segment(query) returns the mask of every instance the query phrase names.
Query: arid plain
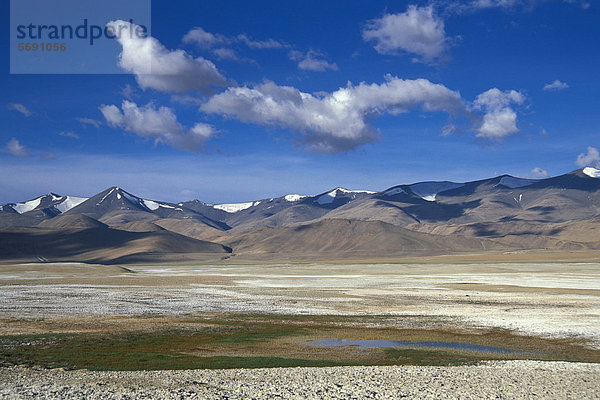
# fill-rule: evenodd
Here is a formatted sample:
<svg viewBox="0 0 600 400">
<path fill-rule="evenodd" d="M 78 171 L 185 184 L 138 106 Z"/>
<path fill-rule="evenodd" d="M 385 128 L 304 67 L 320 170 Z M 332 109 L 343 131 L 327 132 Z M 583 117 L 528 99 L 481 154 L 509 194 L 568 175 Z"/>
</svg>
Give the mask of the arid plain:
<svg viewBox="0 0 600 400">
<path fill-rule="evenodd" d="M 322 397 L 328 387 L 352 374 L 356 377 L 338 394 L 340 399 L 357 395 L 365 398 L 406 393 L 425 398 L 428 393 L 417 390 L 435 378 L 464 389 L 466 395 L 474 395 L 477 384 L 483 396 L 526 397 L 543 389 L 548 397 L 576 395 L 585 399 L 600 395 L 598 380 L 584 380 L 600 374 L 600 271 L 594 254 L 487 254 L 389 260 L 297 263 L 233 263 L 104 266 L 75 263 L 6 265 L 0 267 L 0 329 L 3 361 L 8 364 L 0 375 L 0 395 L 33 398 L 37 392 L 51 397 L 91 397 L 134 395 L 144 393 L 171 399 L 181 395 L 181 386 L 186 388 L 183 398 L 204 394 L 213 398 L 275 395 L 285 388 L 288 396 Z M 192 375 L 199 381 L 214 379 L 214 368 L 258 368 L 263 367 L 305 367 L 287 369 L 255 370 L 265 378 L 259 381 L 251 370 L 237 370 L 235 379 L 220 377 L 221 383 L 209 391 L 206 386 L 190 384 Z M 371 392 L 373 370 L 385 377 L 410 376 L 404 385 L 388 384 Z M 570 393 L 562 382 L 577 381 L 583 375 L 584 382 Z M 150 379 L 143 370 L 165 370 L 160 376 Z M 281 385 L 270 385 L 285 375 L 289 375 Z M 360 365 L 374 366 L 363 374 Z M 92 370 L 109 370 L 101 376 Z M 127 381 L 115 378 L 127 373 Z M 317 344 L 328 339 L 331 345 Z M 100 380 L 107 386 L 95 387 Z"/>
</svg>

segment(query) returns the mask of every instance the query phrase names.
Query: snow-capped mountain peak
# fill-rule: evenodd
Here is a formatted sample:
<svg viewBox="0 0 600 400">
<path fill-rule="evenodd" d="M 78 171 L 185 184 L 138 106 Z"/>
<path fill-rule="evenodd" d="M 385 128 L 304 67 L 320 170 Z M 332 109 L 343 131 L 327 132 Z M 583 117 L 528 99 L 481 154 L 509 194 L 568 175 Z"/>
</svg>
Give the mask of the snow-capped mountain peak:
<svg viewBox="0 0 600 400">
<path fill-rule="evenodd" d="M 70 209 L 75 207 L 88 199 L 89 198 L 70 196 L 66 196 L 58 198 L 58 200 L 63 200 L 53 206 L 61 213 L 67 212 Z"/>
<path fill-rule="evenodd" d="M 88 198 L 83 198 L 71 196 L 62 196 L 51 192 L 28 201 L 4 205 L 13 209 L 16 213 L 23 214 L 38 209 L 54 208 L 59 214 L 63 213 L 74 207 L 87 199 Z"/>
<path fill-rule="evenodd" d="M 163 202 L 145 199 L 131 194 L 123 189 L 119 187 L 112 187 L 102 198 L 95 206 L 101 206 L 106 200 L 111 198 L 112 194 L 118 200 L 124 200 L 134 205 L 134 206 L 138 206 L 150 211 L 155 211 L 160 208 L 171 209 L 178 211 L 183 211 L 183 209 L 171 204 Z"/>
<path fill-rule="evenodd" d="M 586 175 L 593 178 L 600 178 L 600 169 L 598 169 L 591 167 L 585 167 L 587 168 L 583 168 L 582 172 Z"/>
<path fill-rule="evenodd" d="M 331 191 L 320 196 L 314 201 L 320 205 L 324 205 L 332 203 L 338 196 L 345 195 L 351 195 L 353 199 L 357 194 L 372 194 L 377 193 L 373 191 L 361 190 L 349 190 L 341 187 L 337 187 Z"/>
<path fill-rule="evenodd" d="M 40 196 L 40 197 L 24 202 L 11 205 L 11 206 L 17 213 L 22 214 L 33 210 L 39 206 L 44 196 Z"/>
</svg>

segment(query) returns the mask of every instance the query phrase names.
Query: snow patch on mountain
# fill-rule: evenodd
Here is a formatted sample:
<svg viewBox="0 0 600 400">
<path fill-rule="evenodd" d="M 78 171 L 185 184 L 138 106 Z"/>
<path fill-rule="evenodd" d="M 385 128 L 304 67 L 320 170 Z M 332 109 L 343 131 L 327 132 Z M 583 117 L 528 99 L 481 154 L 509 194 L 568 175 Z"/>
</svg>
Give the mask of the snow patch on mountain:
<svg viewBox="0 0 600 400">
<path fill-rule="evenodd" d="M 152 211 L 159 209 L 160 205 L 159 203 L 149 200 L 143 200 L 144 205 L 149 209 Z"/>
<path fill-rule="evenodd" d="M 168 204 L 154 201 L 150 200 L 142 199 L 143 204 L 149 209 L 152 211 L 157 211 L 160 207 L 169 209 L 173 209 L 178 211 L 182 211 L 182 209 L 180 208 L 175 207 Z M 180 205 L 182 205 L 181 202 Z"/>
<path fill-rule="evenodd" d="M 303 198 L 308 197 L 306 196 L 305 196 L 297 194 L 289 194 L 285 196 L 284 195 L 284 199 L 289 202 L 295 202 L 300 200 Z"/>
<path fill-rule="evenodd" d="M 323 205 L 332 203 L 335 199 L 337 194 L 337 190 L 334 190 L 322 196 L 315 200 L 318 204 Z"/>
<path fill-rule="evenodd" d="M 518 188 L 526 186 L 533 184 L 537 182 L 537 180 L 525 179 L 521 178 L 517 178 L 510 176 L 504 176 L 496 186 L 501 185 L 514 189 L 514 188 Z"/>
<path fill-rule="evenodd" d="M 436 196 L 440 193 L 450 190 L 462 187 L 465 185 L 462 183 L 457 183 L 446 181 L 442 181 L 440 182 L 426 182 L 414 184 L 409 186 L 412 192 L 416 195 L 420 197 L 424 200 L 432 202 L 436 200 Z"/>
<path fill-rule="evenodd" d="M 61 202 L 55 205 L 55 208 L 62 213 L 64 213 L 69 210 L 75 207 L 88 199 L 89 198 L 70 196 L 65 196 Z M 60 201 L 60 198 L 56 199 Z"/>
<path fill-rule="evenodd" d="M 344 193 L 361 193 L 372 194 L 376 193 L 375 191 L 361 190 L 350 190 L 340 187 L 339 187 L 334 190 Z"/>
<path fill-rule="evenodd" d="M 600 178 L 600 170 L 592 167 L 585 167 L 587 168 L 583 168 L 582 172 L 586 175 L 593 178 Z"/>
<path fill-rule="evenodd" d="M 44 196 L 41 196 L 37 198 L 26 202 L 21 203 L 17 203 L 11 206 L 17 213 L 22 214 L 33 210 L 40 205 L 41 200 Z"/>
<path fill-rule="evenodd" d="M 260 202 L 246 202 L 244 203 L 237 203 L 223 204 L 219 204 L 213 205 L 213 208 L 217 209 L 222 210 L 229 213 L 235 213 L 244 210 L 253 206 L 256 205 L 260 204 Z"/>
</svg>

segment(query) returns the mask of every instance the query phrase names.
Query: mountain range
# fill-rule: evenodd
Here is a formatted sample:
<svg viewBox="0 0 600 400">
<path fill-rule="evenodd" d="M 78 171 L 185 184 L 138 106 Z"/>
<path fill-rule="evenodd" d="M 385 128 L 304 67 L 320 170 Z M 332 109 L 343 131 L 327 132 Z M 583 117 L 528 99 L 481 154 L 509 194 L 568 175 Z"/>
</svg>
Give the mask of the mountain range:
<svg viewBox="0 0 600 400">
<path fill-rule="evenodd" d="M 600 170 L 588 167 L 559 176 L 542 179 L 527 179 L 504 175 L 482 180 L 461 183 L 438 181 L 395 186 L 383 191 L 349 190 L 339 187 L 314 196 L 291 195 L 232 204 L 209 204 L 196 200 L 173 203 L 141 198 L 118 187 L 111 187 L 89 198 L 66 196 L 49 193 L 31 200 L 0 205 L 0 258 L 3 262 L 26 261 L 77 261 L 109 263 L 183 261 L 231 258 L 308 259 L 429 255 L 489 251 L 540 250 L 600 250 L 600 230 L 598 226 L 600 206 Z"/>
</svg>

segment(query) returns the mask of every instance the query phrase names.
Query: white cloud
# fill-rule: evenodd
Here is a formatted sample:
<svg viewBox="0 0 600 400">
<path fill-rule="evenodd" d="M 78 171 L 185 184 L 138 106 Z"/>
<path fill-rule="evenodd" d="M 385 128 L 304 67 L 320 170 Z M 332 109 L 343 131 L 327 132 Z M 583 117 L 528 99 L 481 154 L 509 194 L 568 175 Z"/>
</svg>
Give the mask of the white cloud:
<svg viewBox="0 0 600 400">
<path fill-rule="evenodd" d="M 184 43 L 192 43 L 202 48 L 210 48 L 219 45 L 230 43 L 231 39 L 223 35 L 219 34 L 214 34 L 206 31 L 200 27 L 195 27 L 186 33 L 182 39 Z"/>
<path fill-rule="evenodd" d="M 12 138 L 12 139 L 8 141 L 5 147 L 6 150 L 11 154 L 16 157 L 25 157 L 29 156 L 29 154 L 25 146 L 20 143 L 16 138 Z"/>
<path fill-rule="evenodd" d="M 91 125 L 95 127 L 95 128 L 99 128 L 102 124 L 102 121 L 97 120 L 95 119 L 87 118 L 83 117 L 85 118 L 77 118 L 78 121 L 84 125 Z"/>
<path fill-rule="evenodd" d="M 362 33 L 364 41 L 375 41 L 375 50 L 381 54 L 396 54 L 402 51 L 419 56 L 415 61 L 432 62 L 441 57 L 447 46 L 443 20 L 434 15 L 433 6 L 419 7 L 410 4 L 406 12 L 395 14 L 386 14 L 382 17 L 368 21 Z"/>
<path fill-rule="evenodd" d="M 537 167 L 533 169 L 532 168 L 531 173 L 532 177 L 539 179 L 541 179 L 549 177 L 549 175 L 547 171 L 541 168 Z"/>
<path fill-rule="evenodd" d="M 600 168 L 600 155 L 599 150 L 589 145 L 587 149 L 587 154 L 583 153 L 579 154 L 576 160 L 576 164 L 580 167 L 589 167 Z"/>
<path fill-rule="evenodd" d="M 201 48 L 208 49 L 219 46 L 228 45 L 236 43 L 240 43 L 254 49 L 282 49 L 290 47 L 286 43 L 272 39 L 268 39 L 263 41 L 259 41 L 252 39 L 245 34 L 240 34 L 234 37 L 227 36 L 217 33 L 211 33 L 206 31 L 200 27 L 195 27 L 186 33 L 182 39 L 184 43 L 193 43 Z"/>
<path fill-rule="evenodd" d="M 473 103 L 474 109 L 485 111 L 482 122 L 476 130 L 476 136 L 485 139 L 498 140 L 515 133 L 519 132 L 517 125 L 517 113 L 510 107 L 513 103 L 519 105 L 523 104 L 525 98 L 520 92 L 513 90 L 503 92 L 496 88 L 493 88 L 479 95 Z"/>
<path fill-rule="evenodd" d="M 548 0 L 471 0 L 451 1 L 447 0 L 437 4 L 441 4 L 446 12 L 465 13 L 476 12 L 482 10 L 495 8 L 505 10 L 521 10 L 530 11 L 542 4 L 548 2 Z M 567 3 L 577 5 L 584 9 L 588 9 L 591 7 L 591 3 L 586 0 L 563 0 L 563 3 Z"/>
<path fill-rule="evenodd" d="M 157 142 L 167 144 L 175 148 L 195 152 L 202 150 L 204 142 L 217 132 L 211 125 L 198 123 L 188 130 L 178 122 L 173 110 L 167 107 L 161 107 L 157 109 L 151 104 L 141 107 L 130 101 L 124 100 L 121 109 L 114 105 L 103 105 L 99 108 L 110 126 L 122 128 L 141 137 L 153 139 Z"/>
<path fill-rule="evenodd" d="M 123 31 L 117 38 L 118 42 L 122 45 L 122 51 L 119 57 L 119 67 L 134 74 L 140 88 L 150 88 L 166 92 L 179 92 L 196 91 L 204 93 L 210 92 L 214 86 L 227 86 L 228 82 L 213 63 L 201 57 L 194 58 L 182 50 L 169 51 L 159 41 L 152 37 L 140 37 L 134 33 L 139 26 L 124 21 L 119 20 L 110 22 L 106 25 L 115 32 Z"/>
<path fill-rule="evenodd" d="M 590 8 L 591 7 L 591 3 L 589 1 L 585 0 L 563 0 L 565 3 L 576 4 L 580 5 L 581 7 L 582 8 L 586 10 Z"/>
<path fill-rule="evenodd" d="M 198 106 L 202 104 L 204 102 L 198 97 L 197 97 L 185 94 L 173 94 L 170 99 L 172 102 L 181 104 L 186 105 L 191 105 Z"/>
<path fill-rule="evenodd" d="M 256 49 L 280 49 L 287 48 L 290 46 L 283 42 L 272 39 L 269 39 L 262 41 L 253 40 L 244 34 L 239 34 L 236 39 L 241 42 L 247 45 L 248 47 Z"/>
<path fill-rule="evenodd" d="M 475 107 L 479 109 L 485 108 L 496 109 L 506 107 L 512 103 L 521 104 L 524 102 L 525 98 L 522 93 L 512 90 L 503 92 L 496 88 L 494 88 L 479 94 L 474 103 Z"/>
<path fill-rule="evenodd" d="M 137 96 L 136 90 L 133 86 L 128 83 L 121 89 L 120 93 L 123 97 L 130 100 Z"/>
<path fill-rule="evenodd" d="M 543 90 L 546 91 L 556 91 L 563 90 L 569 88 L 569 85 L 565 83 L 558 80 L 555 80 L 554 82 L 544 85 Z"/>
<path fill-rule="evenodd" d="M 28 117 L 34 114 L 26 107 L 22 104 L 16 103 L 9 103 L 7 107 L 8 107 L 9 110 L 14 110 L 19 112 L 25 116 Z"/>
<path fill-rule="evenodd" d="M 67 137 L 75 139 L 79 139 L 79 135 L 72 131 L 62 131 L 57 134 L 60 136 Z"/>
<path fill-rule="evenodd" d="M 524 2 L 521 0 L 474 0 L 467 4 L 473 8 L 479 9 L 486 8 L 510 8 L 515 6 Z"/>
<path fill-rule="evenodd" d="M 338 66 L 334 63 L 330 63 L 323 59 L 323 54 L 314 50 L 310 50 L 305 53 L 298 51 L 294 50 L 289 53 L 290 60 L 298 62 L 298 68 L 304 70 L 317 71 L 322 72 L 328 70 L 338 70 Z"/>
<path fill-rule="evenodd" d="M 504 108 L 497 110 L 492 110 L 484 115 L 482 124 L 478 130 L 477 136 L 483 138 L 496 140 L 518 132 L 517 123 L 517 115 L 511 108 Z"/>
<path fill-rule="evenodd" d="M 538 0 L 464 0 L 460 1 L 446 1 L 441 3 L 444 7 L 444 13 L 450 13 L 461 14 L 472 13 L 488 9 L 500 9 L 504 11 L 522 10 L 529 11 L 533 9 L 544 1 Z"/>
<path fill-rule="evenodd" d="M 220 60 L 225 60 L 223 59 L 236 61 L 239 60 L 239 59 L 234 50 L 227 48 L 217 48 L 212 51 L 212 53 Z"/>
<path fill-rule="evenodd" d="M 231 88 L 210 98 L 200 109 L 205 112 L 234 117 L 242 121 L 267 126 L 277 126 L 301 133 L 303 141 L 311 151 L 333 153 L 346 151 L 379 138 L 379 132 L 367 122 L 373 117 L 385 113 L 396 115 L 418 107 L 426 111 L 443 111 L 455 115 L 468 113 L 459 93 L 439 84 L 435 84 L 425 79 L 405 80 L 387 75 L 386 82 L 379 84 L 370 84 L 362 83 L 356 86 L 350 84 L 331 93 L 313 95 L 288 86 L 279 86 L 272 82 L 268 82 L 252 87 L 241 87 Z"/>
</svg>

